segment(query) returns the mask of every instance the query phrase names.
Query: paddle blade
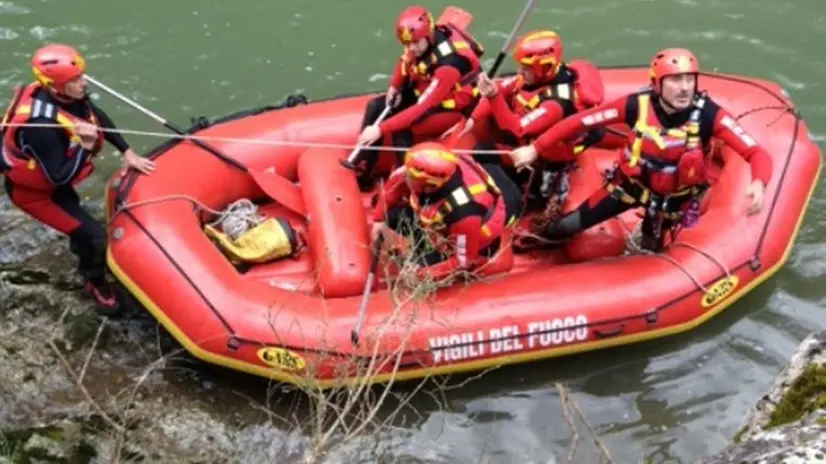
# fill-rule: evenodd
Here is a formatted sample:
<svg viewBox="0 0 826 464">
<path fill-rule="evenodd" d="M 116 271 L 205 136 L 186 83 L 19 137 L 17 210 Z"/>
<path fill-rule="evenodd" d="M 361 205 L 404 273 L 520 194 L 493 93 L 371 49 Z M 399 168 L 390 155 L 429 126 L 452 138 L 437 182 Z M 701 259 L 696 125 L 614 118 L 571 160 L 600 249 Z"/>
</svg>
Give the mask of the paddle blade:
<svg viewBox="0 0 826 464">
<path fill-rule="evenodd" d="M 263 192 L 275 201 L 292 211 L 302 216 L 305 216 L 305 212 L 303 200 L 300 189 L 294 184 L 285 178 L 275 173 L 267 171 L 249 171 L 252 177 Z"/>
<path fill-rule="evenodd" d="M 450 23 L 462 30 L 466 30 L 471 24 L 473 19 L 473 15 L 460 7 L 454 6 L 448 6 L 443 11 L 437 21 L 437 24 L 445 24 Z"/>
</svg>

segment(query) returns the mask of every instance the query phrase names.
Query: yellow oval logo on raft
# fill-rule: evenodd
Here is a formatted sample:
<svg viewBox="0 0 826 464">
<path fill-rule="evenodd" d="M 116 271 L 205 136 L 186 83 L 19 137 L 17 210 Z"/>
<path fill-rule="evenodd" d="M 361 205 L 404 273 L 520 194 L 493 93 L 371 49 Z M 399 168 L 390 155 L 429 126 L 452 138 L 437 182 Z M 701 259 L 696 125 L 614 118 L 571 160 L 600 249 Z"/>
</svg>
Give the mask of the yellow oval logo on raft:
<svg viewBox="0 0 826 464">
<path fill-rule="evenodd" d="M 258 350 L 257 354 L 258 358 L 268 365 L 290 371 L 299 371 L 305 368 L 306 364 L 304 359 L 297 354 L 289 350 L 277 347 L 268 347 Z"/>
<path fill-rule="evenodd" d="M 737 286 L 739 279 L 736 275 L 732 275 L 716 282 L 707 289 L 701 300 L 701 305 L 706 308 L 712 307 L 721 302 L 731 295 Z"/>
</svg>

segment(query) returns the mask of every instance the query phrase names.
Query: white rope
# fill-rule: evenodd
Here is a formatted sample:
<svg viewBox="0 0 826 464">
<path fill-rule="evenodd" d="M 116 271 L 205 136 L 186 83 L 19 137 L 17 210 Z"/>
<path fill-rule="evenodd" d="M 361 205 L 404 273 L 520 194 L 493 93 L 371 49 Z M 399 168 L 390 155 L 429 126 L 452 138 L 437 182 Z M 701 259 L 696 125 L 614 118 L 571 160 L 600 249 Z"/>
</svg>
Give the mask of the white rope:
<svg viewBox="0 0 826 464">
<path fill-rule="evenodd" d="M 628 254 L 636 254 L 652 256 L 662 259 L 672 264 L 685 274 L 695 285 L 699 289 L 704 292 L 707 292 L 707 288 L 684 266 L 673 258 L 664 254 L 650 251 L 641 247 L 639 242 L 642 238 L 642 233 L 641 229 L 642 221 L 639 222 L 634 230 L 631 230 L 625 222 L 621 220 L 620 221 L 627 231 L 626 240 Z"/>
<path fill-rule="evenodd" d="M 262 215 L 258 213 L 258 207 L 251 200 L 244 198 L 237 200 L 221 211 L 212 209 L 193 197 L 181 194 L 163 196 L 147 200 L 138 201 L 121 205 L 115 213 L 109 220 L 107 225 L 111 224 L 117 215 L 125 211 L 144 206 L 178 200 L 182 200 L 190 202 L 197 208 L 217 216 L 215 220 L 207 224 L 213 226 L 220 223 L 221 228 L 231 239 L 235 240 L 248 229 L 261 223 L 264 219 Z"/>
<path fill-rule="evenodd" d="M 192 134 L 180 134 L 134 130 L 126 129 L 97 127 L 102 132 L 119 133 L 125 135 L 129 135 L 153 137 L 168 139 L 195 140 L 203 142 L 215 142 L 264 145 L 290 147 L 313 148 L 321 148 L 351 150 L 355 148 L 375 148 L 385 151 L 407 152 L 408 148 L 387 146 L 380 146 L 364 147 L 353 144 L 339 144 L 318 142 L 290 141 L 268 139 L 225 137 L 196 135 Z M 461 149 L 451 149 L 454 153 L 495 156 L 511 153 L 507 150 Z M 62 128 L 63 126 L 53 123 L 9 123 L 0 125 L 0 127 L 21 127 Z"/>
<path fill-rule="evenodd" d="M 243 198 L 234 202 L 227 207 L 217 219 L 209 224 L 214 225 L 220 223 L 222 231 L 226 234 L 233 240 L 235 240 L 250 228 L 260 224 L 263 220 L 262 215 L 258 214 L 258 208 L 250 199 Z"/>
</svg>

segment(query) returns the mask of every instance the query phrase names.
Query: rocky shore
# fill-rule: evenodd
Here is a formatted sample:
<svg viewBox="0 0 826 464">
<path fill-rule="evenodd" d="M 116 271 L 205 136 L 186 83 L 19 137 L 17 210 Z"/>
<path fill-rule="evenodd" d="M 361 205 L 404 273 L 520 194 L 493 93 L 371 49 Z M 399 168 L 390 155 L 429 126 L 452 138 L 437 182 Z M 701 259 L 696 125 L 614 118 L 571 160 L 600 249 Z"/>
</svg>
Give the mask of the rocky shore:
<svg viewBox="0 0 826 464">
<path fill-rule="evenodd" d="M 733 439 L 734 443 L 717 455 L 701 460 L 698 464 L 758 464 L 794 463 L 807 464 L 826 463 L 826 364 L 826 331 L 811 334 L 801 343 L 789 364 L 777 378 L 768 393 L 762 397 L 749 413 L 742 428 Z"/>
<path fill-rule="evenodd" d="M 31 221 L 11 207 L 5 197 L 0 197 L 0 464 L 55 462 L 78 463 L 143 462 L 209 463 L 216 462 L 313 462 L 306 451 L 316 445 L 303 428 L 309 410 L 298 394 L 280 390 L 275 401 L 265 383 L 239 392 L 232 383 L 218 385 L 221 374 L 202 376 L 204 365 L 195 363 L 175 345 L 150 317 L 135 308 L 120 320 L 104 320 L 96 315 L 74 271 L 74 257 L 69 254 L 66 241 Z M 699 464 L 736 463 L 826 463 L 826 352 L 826 331 L 807 338 L 767 395 L 756 404 L 731 446 L 714 456 L 700 460 Z M 289 406 L 271 406 L 276 401 Z"/>
<path fill-rule="evenodd" d="M 258 430 L 244 429 L 243 423 L 267 424 L 266 417 L 250 417 L 254 400 L 230 391 L 226 400 L 219 399 L 214 382 L 202 380 L 191 370 L 192 360 L 183 355 L 151 319 L 134 313 L 120 321 L 106 321 L 96 315 L 74 271 L 74 257 L 69 254 L 66 240 L 33 223 L 8 205 L 7 197 L 0 197 L 0 463 L 65 462 L 69 463 L 152 462 L 233 462 L 236 458 L 246 462 L 276 462 L 290 455 L 291 450 L 281 438 L 285 432 L 257 425 Z M 244 416 L 230 412 L 215 413 L 231 405 L 243 405 Z M 255 450 L 256 455 L 238 453 L 240 449 Z"/>
</svg>

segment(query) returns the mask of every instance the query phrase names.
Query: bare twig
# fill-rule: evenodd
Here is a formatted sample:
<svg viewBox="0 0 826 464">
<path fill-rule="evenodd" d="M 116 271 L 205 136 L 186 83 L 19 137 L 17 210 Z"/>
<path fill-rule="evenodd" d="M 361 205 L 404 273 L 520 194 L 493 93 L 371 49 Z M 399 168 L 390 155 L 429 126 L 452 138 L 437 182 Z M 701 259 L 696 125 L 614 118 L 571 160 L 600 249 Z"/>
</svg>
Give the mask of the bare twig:
<svg viewBox="0 0 826 464">
<path fill-rule="evenodd" d="M 88 353 L 81 370 L 79 376 L 78 382 L 82 383 L 85 376 L 86 372 L 101 336 L 106 326 L 106 321 L 104 318 L 100 323 L 97 330 L 96 334 L 93 340 L 92 345 L 88 351 Z"/>
<path fill-rule="evenodd" d="M 597 449 L 600 455 L 600 462 L 608 464 L 613 464 L 614 462 L 605 446 L 599 438 L 579 406 L 571 397 L 568 389 L 562 383 L 556 383 L 555 386 L 559 394 L 564 414 L 572 435 L 569 450 L 567 463 L 573 463 L 579 436 L 578 430 L 575 424 L 575 416 L 583 424 Z"/>
<path fill-rule="evenodd" d="M 577 448 L 579 439 L 579 435 L 577 429 L 570 407 L 570 401 L 567 389 L 560 383 L 556 383 L 555 386 L 559 395 L 565 419 L 570 431 L 571 436 L 567 459 L 566 463 L 573 463 Z"/>
<path fill-rule="evenodd" d="M 47 343 L 67 373 L 73 380 L 76 386 L 81 392 L 86 399 L 108 425 L 119 432 L 123 431 L 123 426 L 112 418 L 97 402 L 86 387 L 80 380 L 80 378 L 62 352 L 56 344 L 53 338 L 48 338 Z"/>
</svg>

